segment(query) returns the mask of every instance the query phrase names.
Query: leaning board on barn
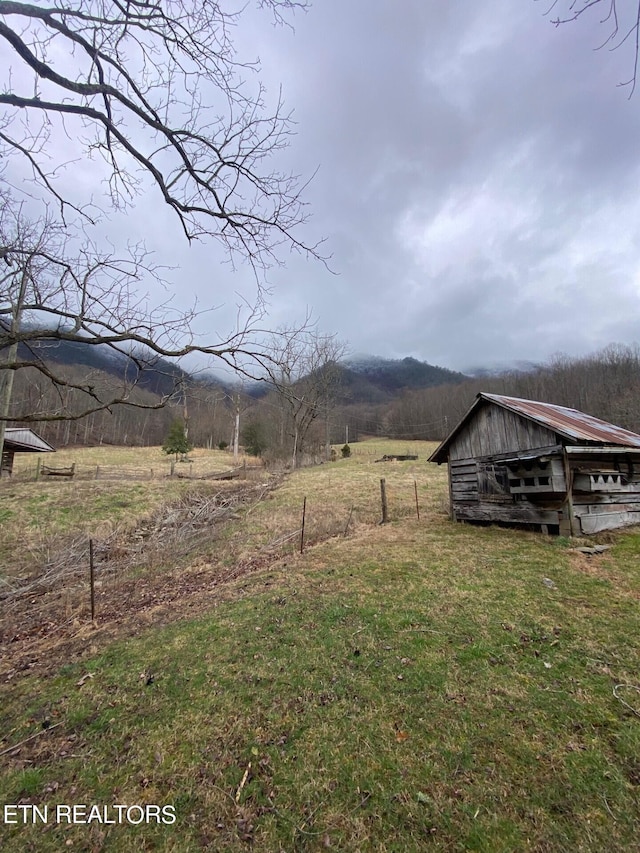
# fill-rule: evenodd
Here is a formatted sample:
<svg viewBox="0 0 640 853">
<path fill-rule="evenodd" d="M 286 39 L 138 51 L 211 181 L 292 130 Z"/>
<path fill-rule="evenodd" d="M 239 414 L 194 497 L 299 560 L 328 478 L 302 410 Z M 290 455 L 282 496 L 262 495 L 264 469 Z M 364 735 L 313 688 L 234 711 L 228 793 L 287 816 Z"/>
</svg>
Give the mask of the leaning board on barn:
<svg viewBox="0 0 640 853">
<path fill-rule="evenodd" d="M 526 524 L 567 535 L 590 534 L 640 521 L 640 436 L 573 409 L 529 400 L 481 393 L 467 414 L 429 459 L 439 464 L 448 461 L 451 513 L 454 520 Z"/>
</svg>

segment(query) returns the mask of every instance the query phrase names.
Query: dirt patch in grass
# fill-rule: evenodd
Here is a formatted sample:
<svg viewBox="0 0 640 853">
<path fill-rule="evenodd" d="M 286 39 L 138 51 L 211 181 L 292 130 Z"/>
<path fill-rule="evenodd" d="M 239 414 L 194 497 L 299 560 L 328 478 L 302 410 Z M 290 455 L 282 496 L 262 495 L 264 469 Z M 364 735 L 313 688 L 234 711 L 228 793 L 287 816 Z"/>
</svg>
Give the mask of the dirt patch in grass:
<svg viewBox="0 0 640 853">
<path fill-rule="evenodd" d="M 226 569 L 212 563 L 203 562 L 180 571 L 174 571 L 154 576 L 153 581 L 144 576 L 119 583 L 116 589 L 98 590 L 95 597 L 96 619 L 91 623 L 88 603 L 65 610 L 64 603 L 52 606 L 25 624 L 25 614 L 18 607 L 4 619 L 0 639 L 0 678 L 6 683 L 21 673 L 34 672 L 45 675 L 58 672 L 61 659 L 70 662 L 96 653 L 114 640 L 133 636 L 150 627 L 158 627 L 207 613 L 219 603 L 239 596 L 238 585 L 233 583 L 246 575 L 266 568 L 281 559 L 280 555 L 264 554 Z"/>
</svg>

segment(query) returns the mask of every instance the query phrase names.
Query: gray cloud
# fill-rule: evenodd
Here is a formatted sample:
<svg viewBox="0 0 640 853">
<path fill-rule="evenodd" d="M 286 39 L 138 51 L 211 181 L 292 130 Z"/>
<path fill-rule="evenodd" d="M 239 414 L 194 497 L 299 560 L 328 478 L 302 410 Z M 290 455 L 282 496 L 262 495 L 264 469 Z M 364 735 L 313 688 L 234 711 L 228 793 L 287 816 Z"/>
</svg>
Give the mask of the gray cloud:
<svg viewBox="0 0 640 853">
<path fill-rule="evenodd" d="M 594 50 L 605 37 L 597 16 L 555 29 L 541 3 L 491 0 L 485 3 L 369 0 L 318 0 L 306 14 L 295 15 L 294 29 L 269 27 L 262 15 L 250 14 L 237 30 L 237 44 L 244 57 L 260 56 L 268 98 L 275 99 L 280 86 L 298 124 L 290 148 L 273 160 L 276 166 L 308 176 L 319 169 L 306 194 L 312 218 L 299 235 L 310 243 L 324 235 L 332 271 L 294 255 L 269 273 L 271 325 L 293 322 L 312 307 L 322 328 L 348 340 L 353 350 L 397 357 L 411 355 L 453 368 L 528 360 L 540 361 L 559 351 L 579 355 L 612 342 L 640 340 L 640 108 L 640 92 L 631 101 L 617 84 L 628 76 L 632 59 L 628 51 Z M 134 212 L 113 218 L 103 229 L 115 239 L 144 237 L 162 262 L 175 266 L 169 277 L 181 303 L 196 297 L 202 307 L 219 306 L 197 326 L 203 336 L 226 332 L 234 320 L 239 295 L 250 301 L 256 290 L 248 268 L 232 272 L 215 243 L 187 248 L 176 223 L 152 190 L 138 198 Z M 92 171 L 82 164 L 77 180 L 88 185 Z"/>
<path fill-rule="evenodd" d="M 577 353 L 638 335 L 637 241 L 638 110 L 616 86 L 626 70 L 617 53 L 592 52 L 601 35 L 595 26 L 554 29 L 534 4 L 515 13 L 511 4 L 495 2 L 469 13 L 468 4 L 448 3 L 445 16 L 434 3 L 408 3 L 390 23 L 387 3 L 325 5 L 310 12 L 297 36 L 296 62 L 310 61 L 311 76 L 298 75 L 294 86 L 304 140 L 322 162 L 321 187 L 313 189 L 315 214 L 331 238 L 342 287 L 338 331 L 352 340 L 355 349 L 394 355 L 412 354 L 452 366 L 543 358 L 559 350 Z M 313 275 L 307 286 L 323 316 L 331 311 L 319 277 Z M 327 289 L 335 301 L 336 284 Z"/>
</svg>

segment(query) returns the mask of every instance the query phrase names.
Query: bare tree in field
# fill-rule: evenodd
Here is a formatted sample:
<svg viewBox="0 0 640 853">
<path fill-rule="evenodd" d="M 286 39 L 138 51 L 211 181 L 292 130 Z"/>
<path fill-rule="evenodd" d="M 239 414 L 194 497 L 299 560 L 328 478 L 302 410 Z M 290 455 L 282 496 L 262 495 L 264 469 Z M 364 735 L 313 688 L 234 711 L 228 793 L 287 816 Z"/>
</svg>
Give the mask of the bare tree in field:
<svg viewBox="0 0 640 853">
<path fill-rule="evenodd" d="M 194 312 L 175 310 L 169 298 L 166 303 L 154 304 L 142 288 L 152 281 L 162 284 L 162 270 L 153 265 L 143 246 L 130 246 L 123 254 L 102 250 L 88 242 L 76 245 L 65 227 L 46 216 L 34 221 L 23 217 L 19 208 L 7 194 L 0 196 L 0 449 L 7 421 L 35 422 L 76 419 L 119 405 L 141 408 L 159 408 L 171 399 L 184 398 L 181 376 L 176 371 L 172 388 L 153 401 L 134 393 L 150 370 L 158 371 L 158 359 L 174 360 L 195 352 L 224 363 L 241 375 L 256 375 L 272 358 L 271 344 L 266 345 L 260 314 L 250 315 L 227 336 L 210 345 L 194 342 L 190 330 Z M 114 368 L 112 376 L 96 375 L 91 369 L 71 373 L 55 354 L 66 345 L 111 352 Z M 35 400 L 12 399 L 13 379 L 19 371 L 30 378 L 35 389 L 34 375 L 43 379 L 50 391 Z M 303 329 L 292 329 L 290 335 L 305 333 Z"/>
<path fill-rule="evenodd" d="M 544 3 L 548 6 L 546 13 L 551 16 L 551 22 L 556 26 L 576 21 L 583 16 L 594 15 L 604 30 L 604 36 L 597 48 L 618 49 L 628 44 L 632 53 L 631 72 L 629 78 L 621 82 L 621 86 L 629 87 L 629 98 L 634 94 L 638 73 L 638 64 L 640 57 L 640 0 L 577 0 L 535 0 Z"/>
<path fill-rule="evenodd" d="M 298 467 L 306 436 L 313 422 L 319 417 L 326 414 L 334 400 L 339 383 L 340 371 L 339 362 L 346 352 L 346 345 L 336 340 L 335 336 L 320 334 L 305 323 L 303 329 L 283 328 L 271 336 L 268 346 L 269 360 L 265 362 L 267 380 L 276 392 L 289 419 L 291 426 L 291 463 L 293 468 Z"/>
</svg>

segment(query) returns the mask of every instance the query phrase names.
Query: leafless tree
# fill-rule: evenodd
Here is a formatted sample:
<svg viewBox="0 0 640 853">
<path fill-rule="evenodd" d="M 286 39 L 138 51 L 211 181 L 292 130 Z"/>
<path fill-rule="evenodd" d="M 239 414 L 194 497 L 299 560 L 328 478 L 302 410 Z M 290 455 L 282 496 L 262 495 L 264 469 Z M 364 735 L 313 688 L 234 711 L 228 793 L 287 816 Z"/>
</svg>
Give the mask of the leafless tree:
<svg viewBox="0 0 640 853">
<path fill-rule="evenodd" d="M 551 22 L 556 26 L 573 22 L 588 14 L 600 14 L 598 23 L 605 28 L 605 38 L 599 43 L 598 48 L 617 49 L 629 43 L 633 52 L 632 68 L 630 77 L 619 84 L 629 88 L 629 98 L 633 95 L 636 87 L 640 54 L 640 0 L 625 0 L 621 3 L 617 0 L 551 0 L 535 0 L 544 3 L 548 6 L 546 13 L 551 16 Z"/>
<path fill-rule="evenodd" d="M 236 56 L 232 32 L 250 3 L 233 5 L 226 0 L 67 0 L 46 6 L 7 0 L 0 0 L 0 42 L 14 59 L 6 65 L 0 93 L 0 156 L 17 155 L 25 160 L 37 183 L 56 199 L 63 216 L 73 210 L 92 218 L 91 204 L 79 202 L 69 184 L 69 174 L 56 153 L 56 139 L 80 145 L 95 162 L 96 182 L 105 173 L 112 202 L 117 207 L 127 206 L 149 178 L 174 213 L 188 239 L 211 236 L 223 244 L 232 260 L 249 260 L 257 273 L 277 260 L 279 246 L 317 255 L 317 246 L 306 246 L 294 233 L 306 216 L 298 176 L 275 170 L 266 162 L 271 155 L 287 146 L 293 125 L 280 97 L 270 109 L 263 86 L 242 80 L 259 67 Z M 281 24 L 288 12 L 306 7 L 306 0 L 261 0 L 256 4 Z"/>
<path fill-rule="evenodd" d="M 191 328 L 195 310 L 175 310 L 170 299 L 156 306 L 137 289 L 151 279 L 162 285 L 162 270 L 153 266 L 144 248 L 132 245 L 122 257 L 87 242 L 73 247 L 67 229 L 46 217 L 35 222 L 23 217 L 19 209 L 6 194 L 0 201 L 0 409 L 0 423 L 76 419 L 118 404 L 142 407 L 160 407 L 173 395 L 173 391 L 151 403 L 132 393 L 146 370 L 157 369 L 158 358 L 173 360 L 195 352 L 218 360 L 241 374 L 253 376 L 271 360 L 259 311 L 248 311 L 229 335 L 214 344 L 200 344 L 193 339 Z M 117 363 L 113 382 L 97 381 L 90 371 L 73 377 L 56 362 L 56 348 L 67 344 L 97 347 L 112 354 Z M 32 399 L 26 409 L 10 405 L 13 377 L 17 371 L 37 372 L 57 390 L 56 404 L 52 406 L 51 394 L 35 407 Z M 177 374 L 175 396 L 183 394 Z M 291 330 L 292 335 L 304 330 Z"/>
<path fill-rule="evenodd" d="M 0 93 L 0 156 L 4 165 L 2 184 L 15 187 L 14 197 L 4 188 L 0 203 L 0 423 L 78 418 L 120 404 L 154 406 L 132 393 L 139 374 L 157 358 L 174 359 L 196 352 L 213 357 L 250 376 L 252 364 L 272 364 L 262 342 L 265 338 L 260 287 L 264 270 L 280 261 L 283 248 L 319 257 L 318 245 L 307 245 L 296 235 L 307 217 L 299 177 L 273 167 L 268 158 L 287 147 L 293 125 L 280 96 L 270 105 L 257 77 L 258 65 L 237 56 L 232 31 L 250 4 L 232 6 L 229 0 L 67 0 L 50 6 L 0 0 L 0 47 L 3 57 Z M 164 303 L 152 305 L 145 292 L 152 280 L 162 283 L 162 274 L 141 245 L 115 251 L 78 238 L 81 221 L 87 229 L 103 210 L 94 198 L 82 198 L 67 157 L 91 160 L 92 192 L 106 180 L 110 205 L 124 209 L 150 184 L 174 213 L 188 240 L 210 237 L 222 243 L 232 264 L 247 260 L 253 268 L 259 288 L 255 306 L 243 305 L 235 330 L 203 346 L 192 337 L 194 310 L 176 310 L 169 295 Z M 57 368 L 48 356 L 63 343 L 108 348 L 127 361 L 128 373 L 118 386 Z M 57 391 L 57 402 L 19 408 L 19 401 L 10 404 L 14 374 L 44 376 Z M 307 0 L 256 0 L 256 5 L 280 25 L 292 11 L 306 8 Z M 31 222 L 15 198 L 29 196 Z M 30 181 L 26 192 L 20 164 L 25 164 Z M 36 201 L 44 205 L 40 214 L 32 214 Z"/>
<path fill-rule="evenodd" d="M 290 421 L 292 443 L 291 448 L 291 463 L 293 468 L 298 467 L 306 436 L 313 422 L 319 417 L 326 414 L 338 387 L 340 372 L 339 361 L 346 353 L 346 345 L 331 335 L 321 334 L 308 325 L 308 321 L 299 328 L 284 327 L 271 335 L 267 347 L 269 358 L 265 363 L 267 380 L 276 392 Z"/>
</svg>

